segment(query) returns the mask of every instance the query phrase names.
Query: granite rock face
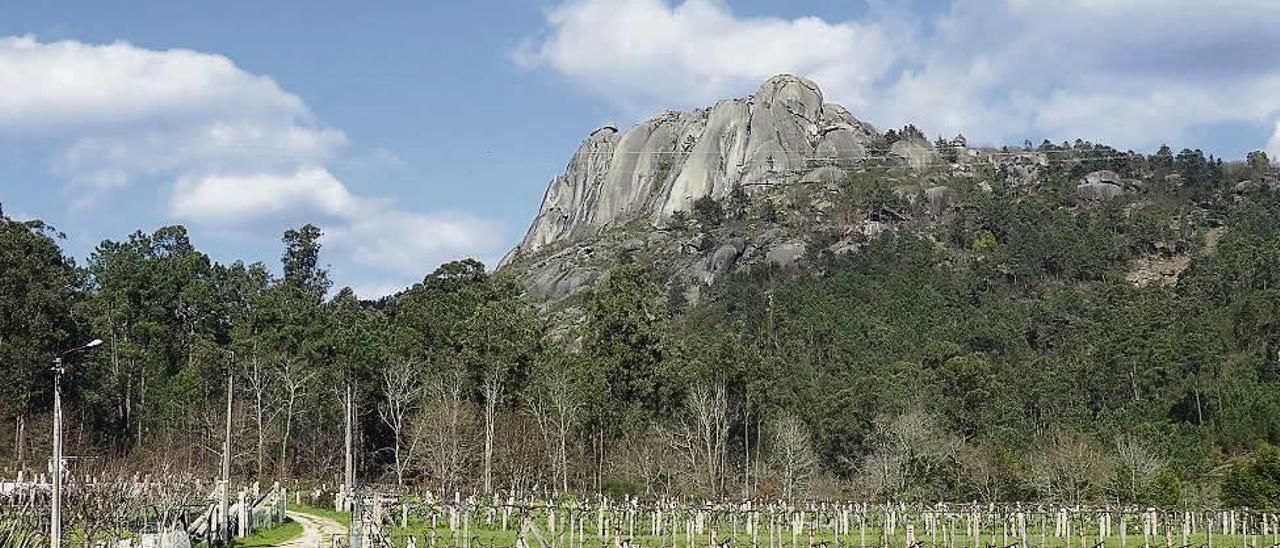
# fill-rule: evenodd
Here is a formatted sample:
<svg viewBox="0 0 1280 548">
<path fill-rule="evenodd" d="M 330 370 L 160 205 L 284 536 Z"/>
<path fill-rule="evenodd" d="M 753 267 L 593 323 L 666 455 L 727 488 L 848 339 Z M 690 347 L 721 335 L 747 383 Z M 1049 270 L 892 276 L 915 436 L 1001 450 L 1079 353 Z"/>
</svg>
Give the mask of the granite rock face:
<svg viewBox="0 0 1280 548">
<path fill-rule="evenodd" d="M 530 253 L 550 245 L 597 234 L 602 227 L 636 221 L 662 225 L 677 211 L 690 211 L 695 200 L 708 195 L 718 199 L 727 196 L 737 184 L 749 192 L 760 186 L 787 184 L 797 179 L 791 176 L 809 172 L 814 164 L 849 166 L 866 157 L 868 145 L 879 136 L 875 129 L 838 105 L 824 103 L 822 93 L 814 83 L 802 77 L 782 75 L 770 78 L 750 97 L 722 101 L 710 108 L 686 112 L 665 112 L 623 132 L 610 125 L 594 131 L 575 153 L 563 173 L 550 182 L 538 214 L 517 248 L 507 258 Z M 927 162 L 929 152 L 916 148 L 900 151 L 909 163 Z M 824 180 L 833 174 L 823 173 Z"/>
</svg>

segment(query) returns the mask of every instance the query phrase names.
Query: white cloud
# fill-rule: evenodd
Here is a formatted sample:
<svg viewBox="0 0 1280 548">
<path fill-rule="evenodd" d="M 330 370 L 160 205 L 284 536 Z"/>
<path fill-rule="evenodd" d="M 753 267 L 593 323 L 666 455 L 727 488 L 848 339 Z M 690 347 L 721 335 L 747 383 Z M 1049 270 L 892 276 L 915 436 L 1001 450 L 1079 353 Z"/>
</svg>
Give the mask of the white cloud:
<svg viewBox="0 0 1280 548">
<path fill-rule="evenodd" d="M 253 120 L 221 121 L 189 127 L 132 131 L 117 134 L 83 137 L 75 140 L 55 162 L 55 171 L 93 189 L 120 187 L 141 176 L 164 175 L 183 172 L 209 172 L 258 170 L 271 171 L 288 170 L 300 165 L 322 163 L 346 142 L 345 136 L 338 130 L 305 128 L 296 126 L 263 124 Z"/>
<path fill-rule="evenodd" d="M 1268 142 L 1266 150 L 1273 162 L 1280 162 L 1280 121 L 1277 121 L 1275 127 L 1274 133 Z"/>
<path fill-rule="evenodd" d="M 245 72 L 224 56 L 182 49 L 150 50 L 122 42 L 98 45 L 74 41 L 42 42 L 30 36 L 0 38 L 0 136 L 41 137 L 69 143 L 54 161 L 54 171 L 93 192 L 125 186 L 141 176 L 173 176 L 224 171 L 284 170 L 328 161 L 347 142 L 343 132 L 320 125 L 300 98 L 281 89 L 271 78 Z"/>
<path fill-rule="evenodd" d="M 782 71 L 807 75 L 820 84 L 830 100 L 846 104 L 856 114 L 884 128 L 911 122 L 928 132 L 949 135 L 960 131 L 979 143 L 1005 143 L 1025 137 L 1083 138 L 1136 148 L 1183 143 L 1199 127 L 1239 123 L 1269 129 L 1280 115 L 1280 67 L 1273 59 L 1280 46 L 1280 3 L 1269 0 L 1228 0 L 1212 3 L 1190 0 L 1074 0 L 1055 2 L 1032 0 L 953 0 L 938 7 L 912 2 L 873 1 L 865 16 L 856 21 L 826 21 L 812 17 L 788 19 L 739 16 L 718 0 L 569 0 L 548 12 L 545 30 L 517 52 L 516 60 L 525 67 L 546 68 L 628 110 L 648 113 L 671 106 L 700 106 L 720 97 L 749 94 L 763 78 Z"/>
<path fill-rule="evenodd" d="M 504 243 L 501 224 L 460 213 L 452 212 L 425 214 L 390 210 L 362 217 L 326 233 L 326 243 L 348 252 L 354 263 L 407 276 L 420 276 L 442 262 L 466 256 L 484 259 L 481 255 L 495 251 Z"/>
<path fill-rule="evenodd" d="M 287 213 L 299 213 L 346 220 L 350 220 L 377 212 L 382 206 L 378 201 L 362 198 L 353 194 L 325 168 L 311 167 L 284 174 L 213 175 L 181 178 L 176 182 L 170 201 L 170 213 L 179 218 L 214 224 L 245 224 L 264 217 L 280 216 Z"/>
<path fill-rule="evenodd" d="M 270 78 L 248 74 L 225 57 L 181 49 L 158 51 L 139 48 L 124 42 L 96 45 L 75 41 L 41 42 L 30 36 L 0 38 L 0 131 L 46 130 L 64 128 L 85 128 L 178 118 L 205 118 L 211 113 L 254 114 L 274 118 L 310 118 L 310 114 L 299 98 L 280 89 Z"/>
<path fill-rule="evenodd" d="M 403 283 L 387 283 L 379 282 L 363 284 L 357 284 L 350 286 L 356 296 L 360 299 L 373 300 L 394 294 L 407 288 L 412 286 L 418 280 L 407 280 Z"/>
<path fill-rule="evenodd" d="M 741 18 L 734 15 L 724 3 L 714 0 L 689 0 L 673 7 L 660 0 L 572 0 L 548 12 L 549 35 L 527 43 L 515 52 L 515 60 L 526 67 L 547 67 L 600 94 L 629 107 L 649 109 L 655 106 L 697 106 L 758 83 L 779 72 L 801 72 L 840 90 L 851 107 L 860 105 L 861 95 L 889 65 L 888 43 L 877 28 L 854 23 L 831 24 L 813 16 L 790 20 L 770 17 Z"/>
<path fill-rule="evenodd" d="M 54 144 L 53 172 L 69 181 L 80 207 L 109 203 L 106 192 L 142 182 L 160 187 L 167 215 L 180 222 L 195 223 L 200 230 L 255 238 L 304 221 L 322 225 L 337 257 L 334 267 L 365 284 L 366 293 L 391 287 L 381 276 L 402 280 L 419 278 L 440 262 L 464 255 L 491 253 L 503 243 L 496 224 L 458 213 L 416 213 L 395 208 L 392 200 L 372 197 L 353 189 L 333 174 L 332 165 L 359 173 L 401 165 L 394 152 L 379 148 L 363 155 L 343 154 L 348 139 L 341 131 L 323 126 L 299 97 L 281 88 L 271 78 L 246 72 L 224 56 L 182 49 L 150 50 L 123 42 L 92 44 L 75 41 L 42 42 L 31 36 L 0 37 L 0 138 L 38 138 Z"/>
</svg>

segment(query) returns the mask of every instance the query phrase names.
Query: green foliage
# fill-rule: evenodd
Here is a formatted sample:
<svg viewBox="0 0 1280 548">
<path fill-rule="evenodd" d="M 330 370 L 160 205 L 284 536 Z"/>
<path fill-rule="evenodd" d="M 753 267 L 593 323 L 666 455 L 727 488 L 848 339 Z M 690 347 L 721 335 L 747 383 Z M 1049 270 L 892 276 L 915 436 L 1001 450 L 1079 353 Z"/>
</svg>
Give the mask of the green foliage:
<svg viewBox="0 0 1280 548">
<path fill-rule="evenodd" d="M 736 182 L 732 187 L 727 199 L 727 207 L 725 208 L 728 216 L 734 219 L 741 219 L 745 217 L 751 205 L 750 198 L 746 192 L 742 184 Z"/>
<path fill-rule="evenodd" d="M 24 413 L 49 390 L 47 379 L 42 374 L 57 353 L 83 342 L 82 325 L 74 307 L 83 283 L 83 277 L 71 259 L 63 254 L 56 240 L 60 235 L 51 227 L 39 221 L 17 221 L 0 215 L 0 369 L 7 380 L 0 389 L 4 401 Z"/>
<path fill-rule="evenodd" d="M 682 230 L 688 227 L 689 217 L 688 213 L 682 210 L 673 211 L 669 220 L 668 225 L 669 228 L 675 230 Z"/>
<path fill-rule="evenodd" d="M 608 390 L 597 403 L 596 415 L 602 422 L 601 426 L 616 428 L 623 425 L 618 420 L 634 421 L 659 409 L 657 377 L 657 368 L 663 357 L 663 343 L 668 323 L 660 289 L 652 280 L 649 273 L 634 265 L 626 265 L 612 271 L 601 286 L 593 292 L 587 303 L 582 345 L 584 354 L 591 359 L 591 367 L 598 368 Z"/>
<path fill-rule="evenodd" d="M 1275 508 L 1280 505 L 1280 451 L 1272 447 L 1263 447 L 1247 460 L 1233 465 L 1227 473 L 1222 484 L 1222 499 L 1227 505 L 1235 507 L 1268 508 Z"/>
<path fill-rule="evenodd" d="M 1247 165 L 1252 169 L 1256 171 L 1264 171 L 1270 168 L 1270 159 L 1265 151 L 1256 150 L 1248 153 L 1246 160 Z"/>
<path fill-rule="evenodd" d="M 720 203 L 710 196 L 703 196 L 695 201 L 693 205 L 693 214 L 699 225 L 705 228 L 713 228 L 718 226 L 725 220 L 725 212 L 723 207 Z"/>
</svg>

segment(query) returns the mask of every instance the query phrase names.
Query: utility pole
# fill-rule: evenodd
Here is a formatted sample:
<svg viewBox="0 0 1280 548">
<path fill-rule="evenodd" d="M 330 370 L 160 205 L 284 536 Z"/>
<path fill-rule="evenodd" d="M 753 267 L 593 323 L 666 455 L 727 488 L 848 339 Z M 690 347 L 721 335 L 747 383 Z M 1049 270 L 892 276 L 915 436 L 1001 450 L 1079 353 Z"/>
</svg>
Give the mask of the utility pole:
<svg viewBox="0 0 1280 548">
<path fill-rule="evenodd" d="M 345 451 L 344 482 L 347 486 L 348 494 L 354 494 L 355 470 L 353 450 L 354 427 L 355 417 L 353 389 L 350 379 L 348 378 L 345 389 Z"/>
<path fill-rule="evenodd" d="M 51 548 L 61 548 L 61 491 L 63 460 L 62 414 L 61 395 L 61 379 L 64 372 L 63 361 L 64 357 L 73 353 L 95 347 L 103 343 L 102 339 L 94 339 L 87 344 L 67 350 L 55 357 L 51 368 L 54 378 L 53 442 L 52 473 L 52 490 L 51 511 L 50 544 Z"/>
<path fill-rule="evenodd" d="M 52 474 L 52 488 L 50 546 L 54 548 L 61 548 L 61 508 L 62 440 L 61 377 L 64 371 L 62 355 L 55 358 L 52 370 L 54 377 L 53 443 Z"/>
<path fill-rule="evenodd" d="M 233 392 L 233 376 L 234 352 L 232 352 L 227 374 L 227 381 L 225 435 L 223 447 L 222 464 L 222 479 L 220 509 L 220 529 L 219 534 L 224 543 L 229 543 L 230 539 L 229 500 L 231 454 L 232 446 L 232 414 Z"/>
</svg>

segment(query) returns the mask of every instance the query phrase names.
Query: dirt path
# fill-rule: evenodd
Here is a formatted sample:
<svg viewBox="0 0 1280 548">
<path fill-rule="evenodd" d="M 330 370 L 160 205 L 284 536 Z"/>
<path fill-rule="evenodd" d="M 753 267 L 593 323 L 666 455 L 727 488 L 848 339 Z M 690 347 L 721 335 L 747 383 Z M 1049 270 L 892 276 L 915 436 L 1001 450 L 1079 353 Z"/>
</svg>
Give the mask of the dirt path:
<svg viewBox="0 0 1280 548">
<path fill-rule="evenodd" d="M 303 533 L 300 537 L 277 545 L 281 547 L 294 548 L 329 548 L 332 544 L 332 539 L 336 534 L 344 537 L 347 533 L 346 527 L 331 519 L 293 511 L 288 511 L 286 516 L 303 526 Z"/>
</svg>

